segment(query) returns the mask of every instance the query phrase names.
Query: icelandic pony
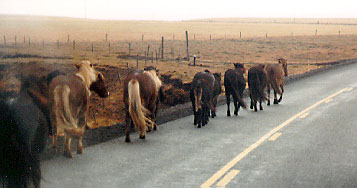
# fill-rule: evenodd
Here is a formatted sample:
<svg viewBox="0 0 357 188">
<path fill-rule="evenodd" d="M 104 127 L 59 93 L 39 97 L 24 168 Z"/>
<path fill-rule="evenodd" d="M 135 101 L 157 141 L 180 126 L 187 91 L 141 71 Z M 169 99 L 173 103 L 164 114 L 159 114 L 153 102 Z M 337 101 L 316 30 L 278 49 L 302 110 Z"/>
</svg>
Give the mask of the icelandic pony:
<svg viewBox="0 0 357 188">
<path fill-rule="evenodd" d="M 77 154 L 83 154 L 83 146 L 82 139 L 85 131 L 85 127 L 87 124 L 87 115 L 89 107 L 89 98 L 92 91 L 96 92 L 100 97 L 105 98 L 109 96 L 109 93 L 106 88 L 104 76 L 99 72 L 94 69 L 92 64 L 88 61 L 83 61 L 76 65 L 78 71 L 74 74 L 61 75 L 54 78 L 50 84 L 49 89 L 49 101 L 50 117 L 53 131 L 54 130 L 52 145 L 56 151 L 57 149 L 57 139 L 58 135 L 64 134 L 65 138 L 64 149 L 64 156 L 72 158 L 71 145 L 71 141 L 73 137 L 78 139 L 77 146 Z"/>
<path fill-rule="evenodd" d="M 48 134 L 48 127 L 46 118 L 39 107 L 35 103 L 29 93 L 33 91 L 26 90 L 23 83 L 19 95 L 15 98 L 0 101 L 0 184 L 6 187 L 40 187 L 41 174 L 40 161 L 40 153 L 44 150 Z"/>
<path fill-rule="evenodd" d="M 126 136 L 125 141 L 127 142 L 131 142 L 130 137 L 130 124 L 133 123 L 137 132 L 139 132 L 139 139 L 145 139 L 145 135 L 148 128 L 156 130 L 156 118 L 158 106 L 160 89 L 162 85 L 161 81 L 157 75 L 157 71 L 154 67 L 151 66 L 144 69 L 146 70 L 136 70 L 129 72 L 128 76 L 124 81 L 124 90 L 123 99 L 125 104 L 126 114 L 126 128 L 125 132 Z"/>
<path fill-rule="evenodd" d="M 217 102 L 218 98 L 222 91 L 221 80 L 221 73 L 213 73 L 215 79 L 213 95 L 213 105 L 215 109 L 217 105 Z M 216 115 L 216 113 L 212 111 L 211 110 L 212 114 L 211 112 L 211 116 L 213 119 Z"/>
<path fill-rule="evenodd" d="M 262 109 L 263 111 L 262 102 L 266 100 L 265 90 L 267 81 L 267 77 L 264 68 L 265 65 L 258 65 L 250 68 L 248 72 L 248 83 L 250 94 L 251 103 L 250 104 L 250 109 L 254 109 L 254 111 L 257 111 L 257 102 L 259 102 L 260 108 L 261 111 Z"/>
<path fill-rule="evenodd" d="M 192 83 L 191 81 L 190 97 L 194 114 L 194 125 L 197 125 L 198 128 L 201 128 L 201 126 L 205 126 L 208 122 L 209 118 L 209 110 L 211 110 L 213 115 L 214 113 L 215 115 L 215 109 L 213 101 L 214 95 L 214 88 L 216 81 L 215 76 L 208 71 L 204 71 L 206 72 L 200 72 L 196 73 L 194 77 Z"/>
<path fill-rule="evenodd" d="M 268 99 L 267 105 L 270 105 L 270 91 L 271 87 L 273 87 L 274 93 L 274 104 L 278 104 L 281 102 L 284 91 L 284 76 L 288 76 L 287 64 L 287 60 L 283 58 L 279 58 L 278 61 L 279 64 L 269 64 L 265 65 L 265 71 L 267 75 L 267 87 Z M 281 98 L 277 99 L 277 98 L 277 94 L 279 94 Z M 279 88 L 279 86 L 281 88 L 281 92 Z"/>
<path fill-rule="evenodd" d="M 235 63 L 234 65 L 235 69 L 230 69 L 225 72 L 224 79 L 225 92 L 227 105 L 227 116 L 231 116 L 230 111 L 230 98 L 231 94 L 233 96 L 234 104 L 235 108 L 234 113 L 237 117 L 240 106 L 241 106 L 246 109 L 246 104 L 242 98 L 243 96 L 243 92 L 246 86 L 246 82 L 243 76 L 243 75 L 245 71 L 244 65 L 240 63 Z"/>
</svg>

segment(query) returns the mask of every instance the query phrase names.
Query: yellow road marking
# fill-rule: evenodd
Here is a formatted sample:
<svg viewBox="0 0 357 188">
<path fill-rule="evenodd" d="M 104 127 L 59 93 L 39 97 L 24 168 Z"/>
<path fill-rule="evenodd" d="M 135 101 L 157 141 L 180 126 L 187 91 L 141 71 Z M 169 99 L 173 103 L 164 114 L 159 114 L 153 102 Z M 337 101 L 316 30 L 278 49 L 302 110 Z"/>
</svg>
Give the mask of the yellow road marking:
<svg viewBox="0 0 357 188">
<path fill-rule="evenodd" d="M 300 116 L 301 119 L 303 119 L 307 117 L 310 113 L 308 112 Z"/>
<path fill-rule="evenodd" d="M 273 136 L 272 135 L 269 139 L 269 141 L 274 141 L 283 134 L 280 132 L 275 133 Z"/>
<path fill-rule="evenodd" d="M 330 99 L 325 101 L 325 103 L 330 103 L 333 99 L 332 98 Z"/>
<path fill-rule="evenodd" d="M 231 170 L 226 176 L 222 178 L 222 180 L 217 183 L 217 187 L 225 187 L 237 174 L 241 171 L 237 170 Z"/>
<path fill-rule="evenodd" d="M 211 186 L 213 184 L 242 159 L 252 151 L 260 145 L 275 133 L 286 126 L 299 117 L 304 114 L 315 108 L 326 101 L 342 93 L 351 89 L 352 88 L 345 88 L 321 100 L 300 112 L 295 115 L 284 122 L 267 133 L 257 141 L 242 152 L 239 154 L 219 170 L 205 182 L 201 185 L 201 188 L 207 188 Z"/>
<path fill-rule="evenodd" d="M 351 88 L 347 88 L 346 92 L 347 91 L 348 92 L 353 90 L 352 86 Z"/>
</svg>

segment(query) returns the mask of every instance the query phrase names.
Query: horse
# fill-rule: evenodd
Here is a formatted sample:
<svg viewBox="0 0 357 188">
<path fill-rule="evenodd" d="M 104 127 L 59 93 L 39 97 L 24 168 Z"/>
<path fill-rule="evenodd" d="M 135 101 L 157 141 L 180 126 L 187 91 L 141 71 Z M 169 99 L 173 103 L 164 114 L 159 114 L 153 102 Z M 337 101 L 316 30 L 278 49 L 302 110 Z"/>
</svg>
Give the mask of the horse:
<svg viewBox="0 0 357 188">
<path fill-rule="evenodd" d="M 265 91 L 267 81 L 267 77 L 264 68 L 265 65 L 261 65 L 254 66 L 249 69 L 248 74 L 248 83 L 250 94 L 251 103 L 250 104 L 250 109 L 254 109 L 254 111 L 257 111 L 257 102 L 259 101 L 260 106 L 260 110 L 263 110 L 262 103 L 264 101 L 267 99 L 265 95 Z"/>
<path fill-rule="evenodd" d="M 268 94 L 267 105 L 270 105 L 270 91 L 272 85 L 274 92 L 274 104 L 279 104 L 281 101 L 283 96 L 284 90 L 284 76 L 288 76 L 287 64 L 287 60 L 283 58 L 279 58 L 278 61 L 279 64 L 267 64 L 265 67 L 265 71 L 267 75 L 267 90 Z M 277 94 L 279 94 L 281 98 L 277 99 L 277 98 Z M 280 92 L 279 85 L 281 89 L 281 91 Z"/>
<path fill-rule="evenodd" d="M 45 116 L 38 105 L 34 101 L 30 94 L 32 91 L 28 90 L 26 84 L 32 81 L 27 80 L 27 83 L 23 81 L 19 95 L 14 98 L 5 99 L 0 101 L 0 181 L 4 187 L 40 187 L 41 174 L 40 161 L 40 155 L 43 151 L 45 147 L 48 133 L 48 123 Z"/>
<path fill-rule="evenodd" d="M 159 100 L 160 89 L 162 85 L 161 81 L 157 75 L 157 71 L 155 67 L 150 66 L 144 69 L 146 70 L 134 70 L 128 73 L 128 75 L 124 81 L 124 91 L 123 98 L 125 106 L 126 112 L 126 128 L 125 133 L 126 135 L 125 142 L 131 142 L 130 135 L 130 124 L 134 124 L 135 129 L 139 134 L 139 139 L 145 139 L 145 135 L 148 128 L 156 130 L 156 118 Z"/>
<path fill-rule="evenodd" d="M 215 108 L 213 100 L 214 96 L 215 89 L 214 87 L 216 83 L 216 80 L 214 75 L 208 71 L 203 71 L 205 72 L 200 72 L 196 73 L 194 77 L 192 83 L 191 81 L 190 97 L 194 114 L 194 125 L 197 125 L 198 128 L 201 128 L 201 126 L 205 126 L 208 122 L 209 118 L 209 110 L 211 110 L 213 115 L 214 113 L 215 115 Z"/>
<path fill-rule="evenodd" d="M 246 104 L 242 98 L 243 96 L 243 92 L 246 86 L 246 82 L 243 76 L 243 75 L 245 71 L 244 65 L 240 63 L 234 63 L 234 65 L 235 69 L 230 69 L 225 72 L 224 79 L 225 92 L 227 105 L 227 116 L 231 116 L 230 111 L 230 98 L 231 94 L 233 96 L 234 104 L 235 108 L 234 113 L 237 117 L 240 106 L 241 106 L 246 109 Z"/>
<path fill-rule="evenodd" d="M 94 69 L 93 64 L 88 61 L 83 61 L 75 65 L 77 69 L 76 74 L 59 75 L 52 80 L 49 86 L 49 101 L 50 117 L 52 128 L 55 131 L 52 138 L 52 147 L 57 151 L 57 139 L 58 135 L 64 134 L 65 137 L 63 155 L 72 159 L 71 145 L 71 141 L 73 137 L 78 139 L 77 144 L 77 154 L 83 154 L 83 146 L 82 139 L 85 131 L 85 127 L 87 124 L 87 115 L 89 107 L 89 99 L 92 91 L 96 92 L 101 98 L 105 98 L 109 96 L 109 93 L 106 88 L 105 83 L 105 79 L 102 73 L 99 72 Z"/>
</svg>

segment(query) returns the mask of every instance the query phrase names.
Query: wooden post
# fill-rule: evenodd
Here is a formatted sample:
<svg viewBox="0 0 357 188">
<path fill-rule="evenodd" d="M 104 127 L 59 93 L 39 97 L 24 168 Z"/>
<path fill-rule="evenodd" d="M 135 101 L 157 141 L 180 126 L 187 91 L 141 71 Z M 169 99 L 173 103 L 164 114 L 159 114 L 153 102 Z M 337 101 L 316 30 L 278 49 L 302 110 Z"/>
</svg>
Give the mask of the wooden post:
<svg viewBox="0 0 357 188">
<path fill-rule="evenodd" d="M 153 50 L 151 54 L 152 60 L 151 58 L 152 62 L 153 64 L 154 62 L 154 55 L 153 57 L 154 53 Z"/>
<path fill-rule="evenodd" d="M 210 41 L 212 38 L 210 33 L 210 35 Z"/>
<path fill-rule="evenodd" d="M 4 34 L 4 46 L 6 46 L 6 36 Z"/>
<path fill-rule="evenodd" d="M 268 36 L 266 32 L 266 34 L 266 39 Z"/>
<path fill-rule="evenodd" d="M 242 36 L 242 35 L 240 31 L 240 40 Z"/>
<path fill-rule="evenodd" d="M 158 60 L 161 56 L 161 47 L 159 47 L 158 56 Z"/>
<path fill-rule="evenodd" d="M 144 41 L 144 34 L 142 34 L 142 41 Z"/>
<path fill-rule="evenodd" d="M 315 31 L 315 36 L 317 36 L 317 28 Z"/>
<path fill-rule="evenodd" d="M 162 39 L 161 52 L 161 59 L 164 59 L 164 38 L 162 35 Z"/>
<path fill-rule="evenodd" d="M 70 37 L 68 33 L 67 42 L 68 44 L 70 40 L 69 41 Z"/>
<path fill-rule="evenodd" d="M 109 54 L 111 49 L 111 44 L 110 41 L 108 45 L 109 49 Z"/>
<path fill-rule="evenodd" d="M 158 59 L 158 52 L 156 48 L 155 50 L 155 55 L 157 61 Z"/>
<path fill-rule="evenodd" d="M 31 40 L 29 36 L 29 47 L 31 44 Z"/>
<path fill-rule="evenodd" d="M 57 46 L 58 50 L 60 48 L 60 44 L 58 39 L 57 41 Z"/>
<path fill-rule="evenodd" d="M 339 29 L 339 35 L 340 37 L 340 33 L 341 33 Z"/>
<path fill-rule="evenodd" d="M 189 50 L 189 42 L 188 35 L 188 31 L 186 31 L 186 42 L 187 50 L 186 48 L 187 52 L 187 61 L 190 61 Z"/>
<path fill-rule="evenodd" d="M 94 47 L 93 42 L 91 46 L 92 48 L 92 54 L 94 51 Z"/>
<path fill-rule="evenodd" d="M 136 63 L 136 69 L 138 69 L 139 65 L 139 57 L 137 53 L 136 58 L 137 62 Z"/>
<path fill-rule="evenodd" d="M 150 45 L 148 45 L 147 51 L 147 55 L 149 58 L 150 49 Z"/>
<path fill-rule="evenodd" d="M 73 40 L 73 50 L 75 50 L 75 40 Z"/>
<path fill-rule="evenodd" d="M 194 66 L 196 66 L 196 58 L 197 58 L 195 54 L 194 57 L 194 64 L 193 62 Z"/>
<path fill-rule="evenodd" d="M 145 61 L 145 66 L 147 62 L 147 53 L 148 52 L 144 51 L 145 59 L 144 63 Z"/>
<path fill-rule="evenodd" d="M 131 43 L 129 43 L 129 57 L 131 54 Z"/>
<path fill-rule="evenodd" d="M 107 43 L 108 36 L 107 32 L 106 35 L 106 41 Z"/>
</svg>

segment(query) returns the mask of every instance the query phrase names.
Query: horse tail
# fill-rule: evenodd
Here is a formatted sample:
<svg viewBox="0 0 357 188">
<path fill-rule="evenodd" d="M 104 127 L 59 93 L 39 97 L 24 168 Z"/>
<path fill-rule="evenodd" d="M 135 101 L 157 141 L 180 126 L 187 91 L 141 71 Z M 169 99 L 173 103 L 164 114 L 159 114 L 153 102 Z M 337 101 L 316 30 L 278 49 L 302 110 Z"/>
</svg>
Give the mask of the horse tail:
<svg viewBox="0 0 357 188">
<path fill-rule="evenodd" d="M 245 110 L 247 107 L 246 103 L 244 101 L 238 91 L 234 86 L 233 89 L 237 97 L 238 101 Z"/>
<path fill-rule="evenodd" d="M 147 124 L 152 128 L 153 128 L 154 124 L 154 122 L 146 116 L 150 112 L 142 105 L 141 101 L 140 90 L 139 82 L 136 79 L 129 81 L 128 86 L 128 92 L 129 100 L 128 98 L 129 106 L 129 113 L 132 119 L 135 126 L 136 131 L 140 131 L 142 135 L 141 136 L 145 135 Z"/>
<path fill-rule="evenodd" d="M 67 86 L 60 87 L 56 87 L 55 91 L 55 95 L 56 111 L 56 116 L 59 116 L 56 118 L 58 122 L 58 118 L 61 117 L 62 121 L 66 121 L 66 124 L 68 124 L 71 126 L 63 126 L 63 128 L 65 132 L 78 137 L 83 136 L 83 135 L 85 131 L 85 126 L 81 127 L 83 128 L 78 127 L 78 126 L 72 115 L 70 106 L 69 101 L 70 90 L 69 86 L 65 85 Z M 64 108 L 60 108 L 60 101 L 62 101 L 63 107 Z M 61 88 L 62 88 L 62 93 L 59 92 L 61 91 L 57 91 Z"/>
<path fill-rule="evenodd" d="M 199 112 L 197 111 L 202 108 L 202 103 L 201 105 L 202 97 L 202 87 L 198 87 L 194 88 L 194 96 L 195 104 L 194 102 L 195 106 L 195 112 Z"/>
<path fill-rule="evenodd" d="M 271 69 L 269 73 L 270 75 L 270 82 L 275 92 L 276 92 L 281 95 L 282 94 L 279 88 L 275 77 L 275 73 L 273 69 Z"/>
</svg>

